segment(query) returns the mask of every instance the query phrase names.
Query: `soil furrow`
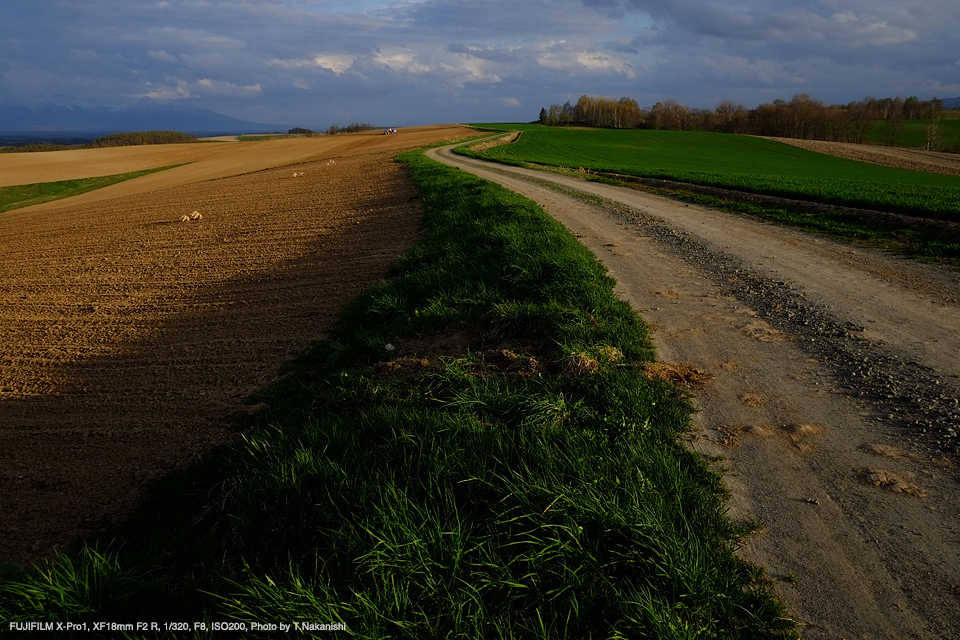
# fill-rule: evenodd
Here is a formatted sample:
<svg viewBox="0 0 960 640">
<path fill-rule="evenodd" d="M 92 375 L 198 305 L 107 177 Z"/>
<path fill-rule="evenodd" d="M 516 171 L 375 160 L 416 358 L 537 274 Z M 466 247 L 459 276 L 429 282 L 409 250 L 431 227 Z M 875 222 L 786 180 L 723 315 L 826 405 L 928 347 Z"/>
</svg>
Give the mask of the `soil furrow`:
<svg viewBox="0 0 960 640">
<path fill-rule="evenodd" d="M 123 519 L 135 503 L 145 483 L 194 460 L 215 445 L 228 441 L 243 398 L 271 381 L 282 363 L 324 334 L 343 303 L 383 278 L 390 263 L 414 241 L 419 231 L 419 202 L 410 181 L 392 158 L 399 150 L 470 134 L 468 129 L 452 127 L 400 132 L 395 136 L 365 135 L 217 146 L 189 145 L 140 161 L 168 163 L 171 152 L 203 152 L 198 162 L 67 200 L 0 214 L 0 504 L 0 558 L 24 564 L 47 556 L 79 535 Z M 48 163 L 52 171 L 83 178 L 84 152 L 63 152 L 74 155 L 17 158 L 18 163 Z M 95 154 L 94 170 L 112 172 L 108 154 Z M 129 148 L 110 150 L 123 162 L 138 152 Z M 203 219 L 183 223 L 178 219 L 198 209 Z M 290 167 L 270 168 L 297 161 L 297 178 Z M 12 166 L 0 167 L 10 181 Z"/>
</svg>

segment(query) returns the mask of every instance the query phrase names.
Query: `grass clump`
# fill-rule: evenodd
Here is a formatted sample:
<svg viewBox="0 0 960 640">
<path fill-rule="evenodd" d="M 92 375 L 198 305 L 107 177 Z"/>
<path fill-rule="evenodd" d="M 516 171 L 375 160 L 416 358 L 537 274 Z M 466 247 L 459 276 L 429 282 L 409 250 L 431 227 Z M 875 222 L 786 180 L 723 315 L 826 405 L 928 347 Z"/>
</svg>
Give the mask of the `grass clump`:
<svg viewBox="0 0 960 640">
<path fill-rule="evenodd" d="M 100 552 L 129 568 L 129 593 L 159 592 L 171 615 L 193 620 L 310 621 L 342 624 L 356 637 L 644 638 L 792 638 L 793 627 L 757 570 L 735 556 L 743 531 L 724 516 L 721 480 L 677 440 L 689 426 L 690 402 L 676 387 L 646 378 L 641 368 L 654 357 L 646 327 L 627 305 L 613 296 L 610 276 L 588 251 L 530 201 L 413 153 L 403 157 L 426 202 L 423 239 L 396 266 L 390 280 L 348 305 L 332 335 L 291 363 L 284 378 L 256 398 L 273 407 L 260 424 L 215 460 L 162 491 L 134 528 L 124 534 L 127 546 L 100 542 Z M 0 587 L 0 615 L 12 621 L 28 615 L 13 597 L 21 578 Z M 158 516 L 178 500 L 180 517 Z"/>
</svg>

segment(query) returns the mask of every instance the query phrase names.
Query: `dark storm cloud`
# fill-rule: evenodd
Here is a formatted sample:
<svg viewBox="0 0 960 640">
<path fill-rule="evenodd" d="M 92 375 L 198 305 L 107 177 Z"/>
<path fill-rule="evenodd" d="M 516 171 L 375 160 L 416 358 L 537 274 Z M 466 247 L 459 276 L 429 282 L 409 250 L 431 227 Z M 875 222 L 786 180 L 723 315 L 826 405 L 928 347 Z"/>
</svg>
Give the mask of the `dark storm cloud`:
<svg viewBox="0 0 960 640">
<path fill-rule="evenodd" d="M 802 92 L 829 101 L 848 101 L 870 95 L 960 96 L 960 10 L 947 1 L 812 0 L 790 3 L 755 0 L 433 0 L 422 1 L 356 0 L 348 4 L 310 0 L 163 0 L 154 2 L 5 0 L 0 9 L 0 100 L 11 103 L 72 99 L 97 104 L 117 104 L 142 97 L 183 101 L 244 118 L 273 122 L 292 120 L 311 123 L 385 118 L 394 123 L 464 120 L 530 120 L 542 107 L 587 93 L 619 97 L 628 94 L 645 106 L 669 97 L 693 106 L 711 106 L 726 97 L 749 105 Z"/>
</svg>

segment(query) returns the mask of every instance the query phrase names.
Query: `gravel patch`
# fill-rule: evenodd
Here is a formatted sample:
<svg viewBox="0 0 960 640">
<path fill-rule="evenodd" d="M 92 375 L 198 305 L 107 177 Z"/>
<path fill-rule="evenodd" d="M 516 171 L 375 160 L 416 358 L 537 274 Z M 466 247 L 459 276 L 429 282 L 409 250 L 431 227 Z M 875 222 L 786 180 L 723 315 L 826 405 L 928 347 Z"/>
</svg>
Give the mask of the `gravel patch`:
<svg viewBox="0 0 960 640">
<path fill-rule="evenodd" d="M 761 318 L 779 330 L 792 336 L 804 351 L 832 368 L 838 385 L 850 395 L 874 403 L 878 420 L 885 420 L 898 427 L 909 440 L 932 454 L 948 453 L 954 455 L 960 454 L 960 401 L 930 368 L 887 351 L 882 343 L 865 340 L 860 335 L 864 328 L 838 319 L 825 307 L 810 299 L 801 287 L 751 271 L 737 258 L 708 246 L 688 233 L 672 228 L 658 220 L 628 207 L 544 182 L 567 195 L 586 200 L 627 223 L 635 225 L 640 233 L 684 256 L 689 263 L 695 264 L 726 294 L 734 296 L 755 310 Z"/>
</svg>

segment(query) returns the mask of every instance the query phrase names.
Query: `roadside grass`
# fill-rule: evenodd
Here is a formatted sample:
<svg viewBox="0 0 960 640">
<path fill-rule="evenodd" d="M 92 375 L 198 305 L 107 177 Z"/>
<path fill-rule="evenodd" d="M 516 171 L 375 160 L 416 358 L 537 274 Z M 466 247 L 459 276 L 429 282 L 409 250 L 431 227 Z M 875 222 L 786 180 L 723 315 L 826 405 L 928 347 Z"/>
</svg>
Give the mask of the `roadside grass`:
<svg viewBox="0 0 960 640">
<path fill-rule="evenodd" d="M 149 170 L 82 179 L 9 186 L 0 188 L 0 213 L 20 208 L 74 196 L 148 174 L 182 166 L 178 164 Z"/>
<path fill-rule="evenodd" d="M 766 139 L 740 135 L 674 131 L 579 129 L 525 125 L 481 125 L 487 128 L 519 129 L 525 132 L 516 143 L 489 148 L 480 157 L 512 163 L 533 163 L 670 180 L 816 202 L 956 221 L 960 221 L 960 178 L 862 163 L 812 152 Z"/>
<path fill-rule="evenodd" d="M 870 247 L 922 261 L 950 266 L 960 270 L 960 237 L 951 236 L 932 226 L 894 218 L 882 222 L 850 211 L 820 211 L 814 212 L 801 208 L 767 206 L 746 201 L 719 197 L 679 188 L 667 188 L 633 184 L 615 180 L 585 176 L 589 179 L 607 182 L 641 190 L 683 201 L 756 218 L 772 223 L 788 226 L 853 244 Z"/>
<path fill-rule="evenodd" d="M 358 638 L 794 638 L 797 633 L 761 570 L 738 559 L 735 551 L 754 526 L 736 525 L 724 513 L 722 479 L 682 443 L 692 405 L 678 388 L 643 374 L 654 355 L 645 323 L 613 293 L 613 281 L 593 255 L 531 201 L 414 152 L 402 155 L 426 205 L 422 240 L 396 264 L 389 279 L 348 305 L 330 335 L 290 363 L 279 381 L 250 400 L 270 405 L 234 444 L 216 452 L 196 468 L 163 480 L 127 527 L 89 540 L 86 547 L 30 573 L 7 567 L 0 576 L 0 617 L 6 621 L 89 620 L 305 621 L 342 624 Z M 268 632 L 247 631 L 242 637 L 274 637 Z"/>
</svg>

